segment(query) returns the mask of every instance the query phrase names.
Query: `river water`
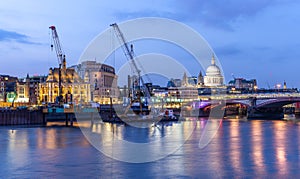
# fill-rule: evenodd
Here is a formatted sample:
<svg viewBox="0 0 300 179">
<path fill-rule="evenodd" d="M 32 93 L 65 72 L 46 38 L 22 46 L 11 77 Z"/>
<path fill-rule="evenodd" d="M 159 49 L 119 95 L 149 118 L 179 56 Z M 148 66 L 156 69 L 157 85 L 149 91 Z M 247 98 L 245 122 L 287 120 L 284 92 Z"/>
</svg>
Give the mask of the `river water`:
<svg viewBox="0 0 300 179">
<path fill-rule="evenodd" d="M 0 160 L 0 178 L 201 178 L 260 178 L 264 177 L 287 178 L 300 178 L 300 122 L 296 120 L 253 120 L 229 119 L 218 121 L 219 127 L 215 134 L 206 146 L 200 148 L 199 143 L 209 119 L 191 119 L 187 121 L 160 124 L 147 128 L 138 128 L 127 125 L 102 123 L 96 124 L 89 129 L 94 133 L 103 135 L 99 143 L 107 143 L 99 146 L 110 146 L 115 155 L 104 154 L 97 149 L 97 145 L 91 144 L 83 134 L 79 127 L 67 127 L 50 124 L 46 127 L 0 126 Z M 129 152 L 126 161 L 115 160 L 119 154 L 126 155 L 127 148 L 122 143 L 114 145 L 109 142 L 115 140 L 105 135 L 105 131 L 113 131 L 117 139 L 138 143 L 147 143 L 159 140 L 170 134 L 176 136 L 173 140 L 165 140 L 158 144 L 153 142 L 149 150 L 145 152 L 145 156 L 160 156 L 160 159 L 152 158 L 147 162 L 131 163 L 137 160 L 128 161 L 133 153 Z M 159 155 L 175 145 L 177 136 L 185 141 L 171 153 Z"/>
</svg>

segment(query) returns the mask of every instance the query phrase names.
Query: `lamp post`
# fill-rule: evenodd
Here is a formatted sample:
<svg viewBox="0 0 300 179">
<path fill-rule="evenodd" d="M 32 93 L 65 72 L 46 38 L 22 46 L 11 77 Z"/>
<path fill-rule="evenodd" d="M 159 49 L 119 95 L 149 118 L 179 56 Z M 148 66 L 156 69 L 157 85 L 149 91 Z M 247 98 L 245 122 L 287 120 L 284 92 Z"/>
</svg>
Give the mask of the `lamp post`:
<svg viewBox="0 0 300 179">
<path fill-rule="evenodd" d="M 81 105 L 83 101 L 82 98 L 82 93 L 81 89 L 79 89 L 80 91 L 80 103 Z"/>
<path fill-rule="evenodd" d="M 97 90 L 99 90 L 98 86 L 97 82 L 98 83 L 97 77 L 95 80 L 94 78 L 94 83 L 93 90 L 91 90 L 91 101 L 94 101 L 95 99 L 96 94 L 95 96 L 96 89 Z"/>
<path fill-rule="evenodd" d="M 106 91 L 108 96 L 109 96 L 110 112 L 110 116 L 108 117 L 112 118 L 113 114 L 112 116 L 112 98 L 110 94 L 110 90 L 108 88 Z"/>
</svg>

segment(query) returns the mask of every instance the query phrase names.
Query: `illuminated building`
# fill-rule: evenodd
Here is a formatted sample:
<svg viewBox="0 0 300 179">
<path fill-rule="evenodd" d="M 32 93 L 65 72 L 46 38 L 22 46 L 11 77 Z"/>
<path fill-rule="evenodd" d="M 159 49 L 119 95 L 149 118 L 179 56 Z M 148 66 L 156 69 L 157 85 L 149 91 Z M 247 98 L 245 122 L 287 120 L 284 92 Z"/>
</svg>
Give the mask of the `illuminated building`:
<svg viewBox="0 0 300 179">
<path fill-rule="evenodd" d="M 188 77 L 187 78 L 186 73 L 184 73 L 183 78 L 181 84 L 181 86 L 169 86 L 168 92 L 169 90 L 168 97 L 171 97 L 174 101 L 178 101 L 179 100 L 180 102 L 185 101 L 190 101 L 198 98 L 197 83 L 197 78 L 193 76 L 192 77 Z"/>
<path fill-rule="evenodd" d="M 256 79 L 247 80 L 243 78 L 234 78 L 233 80 L 229 81 L 228 86 L 232 88 L 239 89 L 254 90 L 255 90 L 256 87 L 257 89 L 257 83 Z"/>
<path fill-rule="evenodd" d="M 37 105 L 40 103 L 39 98 L 39 84 L 45 82 L 47 78 L 47 76 L 34 76 L 30 77 L 28 73 L 26 77 L 27 78 L 21 78 L 17 80 L 16 87 L 16 98 L 14 102 L 19 103 L 26 103 L 30 105 Z"/>
<path fill-rule="evenodd" d="M 77 73 L 74 69 L 70 68 L 66 68 L 66 61 L 64 61 L 64 62 L 61 69 L 61 78 L 62 92 L 63 102 L 66 103 L 70 103 L 72 102 L 73 104 L 86 103 L 90 101 L 90 84 L 85 82 L 84 81 Z M 39 84 L 39 103 L 53 103 L 57 102 L 57 98 L 59 95 L 59 68 L 50 68 L 49 71 L 46 81 Z"/>
<path fill-rule="evenodd" d="M 16 99 L 13 101 L 16 103 L 22 103 L 24 104 L 29 103 L 29 90 L 30 92 L 29 87 L 30 87 L 29 82 L 29 77 L 27 74 L 27 77 L 23 80 L 17 80 L 16 87 Z"/>
<path fill-rule="evenodd" d="M 198 87 L 200 87 L 204 86 L 204 78 L 201 71 L 200 70 L 197 81 L 198 85 Z"/>
<path fill-rule="evenodd" d="M 12 105 L 7 103 L 12 103 L 16 96 L 15 89 L 16 87 L 17 77 L 13 77 L 8 75 L 0 75 L 0 101 L 1 105 L 0 106 L 8 106 Z"/>
<path fill-rule="evenodd" d="M 193 76 L 189 77 L 188 78 L 188 85 L 190 86 L 194 86 L 194 88 L 197 84 L 197 77 Z"/>
<path fill-rule="evenodd" d="M 117 85 L 117 81 L 118 77 L 115 73 L 115 69 L 111 66 L 104 64 L 99 63 L 95 61 L 83 61 L 75 67 L 76 70 L 81 78 L 86 82 L 90 84 L 91 86 L 91 97 L 92 101 L 97 102 L 101 104 L 108 104 L 110 103 L 110 99 L 111 97 L 114 104 L 117 100 L 119 95 L 119 89 Z"/>
<path fill-rule="evenodd" d="M 221 73 L 221 72 L 220 68 L 216 65 L 214 54 L 211 60 L 211 64 L 206 70 L 206 74 L 207 75 L 203 76 L 201 70 L 199 73 L 198 77 L 193 76 L 188 78 L 185 72 L 183 75 L 182 83 L 181 87 L 177 88 L 180 94 L 180 98 L 184 101 L 186 102 L 194 100 L 199 98 L 204 94 L 210 93 L 213 91 L 216 93 L 222 92 L 226 90 L 224 85 L 223 82 L 224 79 Z"/>
<path fill-rule="evenodd" d="M 181 80 L 179 79 L 171 79 L 169 82 L 168 80 L 167 87 L 180 87 L 181 85 Z"/>
<path fill-rule="evenodd" d="M 48 76 L 42 76 L 34 75 L 36 76 L 29 77 L 29 103 L 33 105 L 34 104 L 40 104 L 39 93 L 39 85 L 40 83 L 44 83 L 46 81 L 47 77 Z"/>
<path fill-rule="evenodd" d="M 8 79 L 8 77 L 6 77 L 3 75 L 1 75 L 0 78 L 0 102 L 5 102 L 6 100 L 6 82 Z"/>
</svg>

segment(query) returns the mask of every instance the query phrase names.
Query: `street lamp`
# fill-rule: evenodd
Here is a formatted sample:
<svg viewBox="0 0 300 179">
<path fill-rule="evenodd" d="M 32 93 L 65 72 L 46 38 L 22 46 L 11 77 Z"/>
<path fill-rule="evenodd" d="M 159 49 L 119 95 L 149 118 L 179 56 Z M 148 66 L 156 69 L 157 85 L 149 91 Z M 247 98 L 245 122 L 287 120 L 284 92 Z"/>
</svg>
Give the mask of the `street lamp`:
<svg viewBox="0 0 300 179">
<path fill-rule="evenodd" d="M 110 103 L 111 105 L 112 103 L 112 97 L 110 95 L 110 90 L 108 88 L 106 91 L 107 94 L 106 95 L 108 96 Z"/>
</svg>

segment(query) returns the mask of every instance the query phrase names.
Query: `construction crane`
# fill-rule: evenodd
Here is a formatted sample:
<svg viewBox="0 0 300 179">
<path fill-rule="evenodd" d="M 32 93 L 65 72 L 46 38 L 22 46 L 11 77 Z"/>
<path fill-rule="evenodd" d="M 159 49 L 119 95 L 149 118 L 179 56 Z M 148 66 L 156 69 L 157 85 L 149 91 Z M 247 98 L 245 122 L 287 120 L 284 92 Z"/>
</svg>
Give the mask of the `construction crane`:
<svg viewBox="0 0 300 179">
<path fill-rule="evenodd" d="M 56 53 L 58 59 L 59 69 L 59 77 L 58 82 L 59 88 L 58 95 L 56 101 L 58 103 L 61 105 L 63 103 L 62 88 L 62 81 L 61 76 L 62 78 L 61 71 L 62 71 L 61 68 L 62 64 L 66 61 L 64 52 L 63 52 L 58 35 L 57 31 L 55 26 L 50 26 L 49 29 L 50 29 L 52 34 L 53 44 L 51 44 L 51 48 L 52 50 L 54 45 Z"/>
<path fill-rule="evenodd" d="M 129 46 L 124 36 L 119 27 L 116 23 L 114 23 L 110 25 L 114 30 L 119 41 L 122 46 L 122 49 L 128 61 L 130 61 L 132 65 L 133 72 L 136 73 L 137 73 L 137 79 L 136 84 L 132 85 L 135 86 L 137 86 L 137 88 L 135 92 L 133 88 L 133 96 L 134 98 L 135 96 L 140 103 L 141 106 L 141 99 L 140 101 L 141 93 L 141 87 L 143 88 L 144 94 L 146 98 L 150 98 L 150 93 L 147 87 L 144 82 L 143 78 L 141 76 L 141 70 L 138 68 L 136 63 L 134 59 L 135 59 L 134 55 L 133 46 L 132 44 Z M 134 80 L 133 83 L 135 83 Z"/>
</svg>

